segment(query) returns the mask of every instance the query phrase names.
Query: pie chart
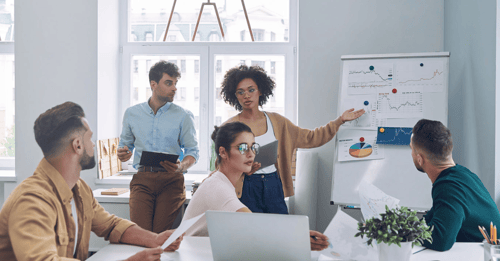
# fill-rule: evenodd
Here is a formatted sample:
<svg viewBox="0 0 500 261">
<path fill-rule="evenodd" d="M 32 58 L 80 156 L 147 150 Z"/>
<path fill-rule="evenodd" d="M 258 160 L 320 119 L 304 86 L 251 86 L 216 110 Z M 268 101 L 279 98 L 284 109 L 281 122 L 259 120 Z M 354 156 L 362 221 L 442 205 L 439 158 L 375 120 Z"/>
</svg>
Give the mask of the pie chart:
<svg viewBox="0 0 500 261">
<path fill-rule="evenodd" d="M 353 157 L 358 158 L 362 158 L 367 157 L 372 154 L 373 150 L 371 145 L 366 143 L 362 143 L 357 143 L 353 145 L 349 148 L 349 154 Z"/>
</svg>

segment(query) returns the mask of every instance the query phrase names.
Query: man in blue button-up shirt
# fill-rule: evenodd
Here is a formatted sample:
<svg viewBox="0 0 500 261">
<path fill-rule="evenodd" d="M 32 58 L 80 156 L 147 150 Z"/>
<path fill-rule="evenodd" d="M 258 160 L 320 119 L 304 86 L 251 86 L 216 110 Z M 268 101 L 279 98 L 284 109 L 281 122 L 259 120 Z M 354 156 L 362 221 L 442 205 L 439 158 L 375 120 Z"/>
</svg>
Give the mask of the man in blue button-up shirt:
<svg viewBox="0 0 500 261">
<path fill-rule="evenodd" d="M 119 145 L 118 156 L 122 162 L 131 159 L 132 152 L 135 147 L 134 167 L 138 169 L 130 184 L 130 219 L 143 228 L 157 233 L 170 229 L 185 200 L 185 190 L 183 173 L 196 162 L 199 156 L 198 144 L 195 131 L 193 114 L 177 105 L 172 103 L 176 90 L 176 85 L 180 75 L 178 68 L 175 64 L 164 61 L 160 61 L 152 67 L 149 73 L 150 84 L 152 91 L 152 97 L 146 102 L 131 107 L 126 110 L 123 121 L 123 126 Z M 140 166 L 139 162 L 143 151 L 150 151 L 181 155 L 181 148 L 184 149 L 184 157 L 177 164 L 167 161 L 161 162 L 162 168 L 157 168 L 149 166 Z"/>
</svg>

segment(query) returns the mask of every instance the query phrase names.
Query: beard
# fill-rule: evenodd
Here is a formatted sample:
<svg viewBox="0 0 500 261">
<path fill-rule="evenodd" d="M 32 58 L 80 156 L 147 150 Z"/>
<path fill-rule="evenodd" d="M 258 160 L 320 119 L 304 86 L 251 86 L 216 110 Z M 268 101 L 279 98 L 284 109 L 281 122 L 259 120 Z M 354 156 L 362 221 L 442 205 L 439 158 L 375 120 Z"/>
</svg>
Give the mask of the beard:
<svg viewBox="0 0 500 261">
<path fill-rule="evenodd" d="M 82 157 L 80 161 L 80 163 L 82 170 L 85 170 L 94 168 L 96 164 L 95 157 L 93 156 L 89 156 L 87 153 L 86 149 L 85 149 Z"/>
<path fill-rule="evenodd" d="M 423 173 L 425 173 L 425 172 L 421 166 L 415 161 L 414 160 L 414 164 L 417 170 Z"/>
</svg>

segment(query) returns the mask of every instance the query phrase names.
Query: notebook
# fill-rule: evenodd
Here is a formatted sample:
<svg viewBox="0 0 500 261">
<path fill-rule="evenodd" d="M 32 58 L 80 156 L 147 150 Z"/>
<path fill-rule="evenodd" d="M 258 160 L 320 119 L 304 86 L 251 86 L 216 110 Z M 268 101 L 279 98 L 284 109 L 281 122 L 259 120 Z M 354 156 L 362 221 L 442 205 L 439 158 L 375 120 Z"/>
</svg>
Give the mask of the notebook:
<svg viewBox="0 0 500 261">
<path fill-rule="evenodd" d="M 139 164 L 139 165 L 143 166 L 158 167 L 162 167 L 159 162 L 167 160 L 173 163 L 176 163 L 178 158 L 179 158 L 179 155 L 171 154 L 170 154 L 159 152 L 143 151 L 141 157 Z"/>
<path fill-rule="evenodd" d="M 229 212 L 213 211 L 206 211 L 206 218 L 211 245 L 213 257 L 215 261 L 228 260 L 277 260 L 298 261 L 311 260 L 310 242 L 308 217 L 299 215 L 268 214 L 256 213 Z"/>
<path fill-rule="evenodd" d="M 276 163 L 277 157 L 278 144 L 278 140 L 275 140 L 275 141 L 260 147 L 259 152 L 255 157 L 254 162 L 258 162 L 262 165 L 260 169 L 267 167 Z"/>
</svg>

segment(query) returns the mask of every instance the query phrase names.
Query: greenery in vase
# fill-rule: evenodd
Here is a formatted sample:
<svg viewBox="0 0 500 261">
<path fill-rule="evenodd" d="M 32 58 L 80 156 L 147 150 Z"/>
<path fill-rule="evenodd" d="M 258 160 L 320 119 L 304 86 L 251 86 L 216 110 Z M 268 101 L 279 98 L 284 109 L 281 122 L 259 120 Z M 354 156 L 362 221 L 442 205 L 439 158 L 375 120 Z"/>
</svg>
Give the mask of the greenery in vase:
<svg viewBox="0 0 500 261">
<path fill-rule="evenodd" d="M 386 205 L 386 213 L 380 214 L 381 218 L 375 217 L 368 220 L 363 224 L 362 222 L 358 223 L 358 233 L 356 233 L 355 237 L 361 236 L 362 239 L 365 235 L 368 239 L 367 244 L 371 246 L 374 239 L 379 244 L 383 242 L 389 245 L 396 244 L 401 247 L 401 242 L 412 242 L 412 247 L 416 245 L 421 246 L 424 240 L 426 240 L 432 244 L 432 238 L 431 236 L 433 228 L 431 228 L 426 224 L 425 219 L 419 220 L 416 214 L 416 211 L 411 211 L 406 207 L 390 209 Z"/>
</svg>

